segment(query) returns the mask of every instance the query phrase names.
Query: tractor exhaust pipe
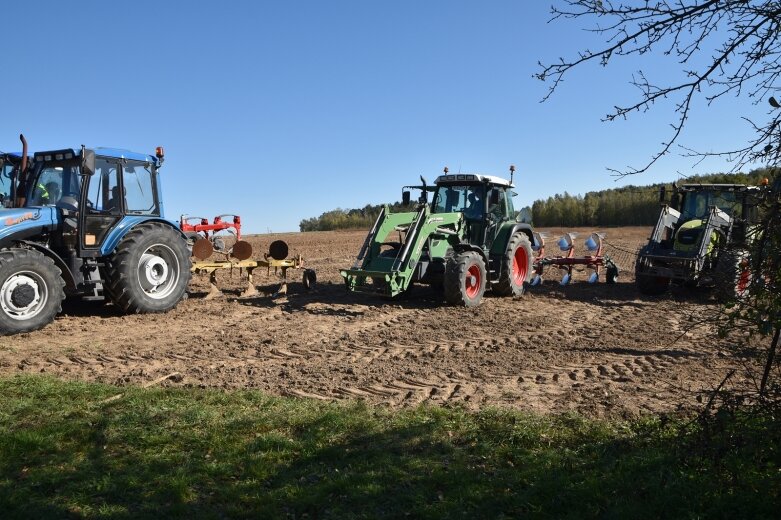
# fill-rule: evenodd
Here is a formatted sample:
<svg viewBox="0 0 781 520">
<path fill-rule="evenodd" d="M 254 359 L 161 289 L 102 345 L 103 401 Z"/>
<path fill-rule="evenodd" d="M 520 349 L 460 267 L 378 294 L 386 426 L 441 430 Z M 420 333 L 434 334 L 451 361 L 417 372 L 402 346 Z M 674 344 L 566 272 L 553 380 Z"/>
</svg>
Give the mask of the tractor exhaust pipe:
<svg viewBox="0 0 781 520">
<path fill-rule="evenodd" d="M 14 184 L 15 196 L 16 202 L 15 207 L 24 207 L 26 200 L 24 193 L 20 196 L 18 191 L 23 189 L 26 185 L 27 178 L 28 156 L 28 144 L 23 134 L 20 134 L 20 139 L 22 143 L 22 156 L 20 168 L 17 180 Z"/>
</svg>

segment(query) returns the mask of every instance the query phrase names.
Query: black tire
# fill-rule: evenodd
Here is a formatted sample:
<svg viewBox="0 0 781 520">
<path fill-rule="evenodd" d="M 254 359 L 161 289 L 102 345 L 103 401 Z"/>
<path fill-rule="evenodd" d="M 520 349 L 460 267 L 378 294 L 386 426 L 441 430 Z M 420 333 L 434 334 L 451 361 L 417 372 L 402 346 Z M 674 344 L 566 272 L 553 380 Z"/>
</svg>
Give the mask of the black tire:
<svg viewBox="0 0 781 520">
<path fill-rule="evenodd" d="M 485 264 L 482 257 L 477 252 L 469 251 L 449 258 L 446 268 L 444 283 L 444 292 L 445 300 L 451 304 L 472 307 L 479 305 L 485 291 L 487 276 Z"/>
<path fill-rule="evenodd" d="M 106 271 L 107 281 L 105 287 L 107 292 L 114 304 L 127 313 L 144 313 L 167 312 L 183 299 L 191 276 L 190 269 L 191 264 L 185 240 L 180 233 L 170 226 L 160 222 L 147 222 L 137 226 L 125 235 L 109 258 Z"/>
<path fill-rule="evenodd" d="M 306 269 L 303 271 L 303 275 L 302 279 L 303 285 L 306 290 L 311 290 L 315 288 L 317 281 L 316 272 L 312 269 Z"/>
<path fill-rule="evenodd" d="M 721 251 L 716 264 L 712 272 L 713 283 L 716 297 L 719 301 L 724 302 L 737 301 L 749 295 L 749 291 L 751 279 L 750 267 L 748 263 L 748 252 L 739 250 L 725 250 Z"/>
<path fill-rule="evenodd" d="M 613 284 L 617 283 L 619 276 L 619 270 L 617 266 L 613 265 L 609 265 L 606 269 L 605 275 L 607 284 Z"/>
<path fill-rule="evenodd" d="M 510 237 L 507 248 L 502 260 L 500 276 L 497 283 L 492 288 L 495 293 L 502 296 L 519 296 L 523 294 L 525 286 L 533 269 L 533 254 L 530 241 L 526 235 L 522 233 L 515 233 Z"/>
<path fill-rule="evenodd" d="M 64 298 L 64 282 L 61 271 L 50 258 L 38 251 L 18 248 L 0 250 L 0 334 L 5 335 L 33 331 L 41 328 L 52 322 L 61 309 L 61 305 Z"/>
<path fill-rule="evenodd" d="M 669 278 L 646 274 L 643 273 L 647 268 L 648 260 L 643 258 L 642 250 L 637 259 L 635 271 L 636 286 L 642 294 L 654 296 L 664 294 L 669 289 L 670 283 Z"/>
</svg>

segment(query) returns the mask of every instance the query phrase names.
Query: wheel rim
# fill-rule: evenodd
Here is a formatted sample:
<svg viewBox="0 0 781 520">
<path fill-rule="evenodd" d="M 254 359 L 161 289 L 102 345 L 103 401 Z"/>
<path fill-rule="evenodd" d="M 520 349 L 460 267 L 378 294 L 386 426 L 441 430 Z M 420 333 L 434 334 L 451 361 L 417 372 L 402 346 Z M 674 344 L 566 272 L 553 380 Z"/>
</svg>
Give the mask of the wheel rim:
<svg viewBox="0 0 781 520">
<path fill-rule="evenodd" d="M 175 289 L 180 276 L 180 266 L 177 256 L 169 246 L 162 244 L 155 244 L 144 251 L 139 260 L 137 272 L 139 285 L 147 296 L 154 299 L 163 299 L 170 295 Z"/>
<path fill-rule="evenodd" d="M 6 315 L 15 320 L 21 321 L 28 320 L 36 316 L 45 308 L 48 297 L 48 290 L 45 282 L 39 274 L 29 271 L 21 271 L 7 278 L 0 288 L 0 305 Z"/>
<path fill-rule="evenodd" d="M 471 299 L 476 297 L 479 292 L 481 284 L 481 274 L 479 266 L 473 263 L 468 269 L 465 281 L 465 291 L 467 296 Z"/>
<path fill-rule="evenodd" d="M 518 247 L 513 257 L 512 270 L 512 277 L 515 285 L 520 285 L 525 283 L 528 272 L 528 259 L 526 251 L 523 247 Z"/>
</svg>

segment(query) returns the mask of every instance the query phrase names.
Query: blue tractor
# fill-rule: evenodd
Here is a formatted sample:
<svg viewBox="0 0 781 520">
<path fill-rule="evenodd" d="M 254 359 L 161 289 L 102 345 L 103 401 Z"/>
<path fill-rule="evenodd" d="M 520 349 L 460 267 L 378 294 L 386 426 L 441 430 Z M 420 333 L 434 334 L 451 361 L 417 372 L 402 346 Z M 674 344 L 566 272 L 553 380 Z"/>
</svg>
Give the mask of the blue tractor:
<svg viewBox="0 0 781 520">
<path fill-rule="evenodd" d="M 18 154 L 0 154 L 0 275 L 0 335 L 36 330 L 50 323 L 61 309 L 61 304 L 66 295 L 94 299 L 108 299 L 126 313 L 167 312 L 185 296 L 190 277 L 190 255 L 185 238 L 175 223 L 164 218 L 159 169 L 164 160 L 163 148 L 157 148 L 155 156 L 110 148 L 82 148 L 39 152 L 28 157 L 25 140 L 22 136 L 23 152 Z"/>
</svg>

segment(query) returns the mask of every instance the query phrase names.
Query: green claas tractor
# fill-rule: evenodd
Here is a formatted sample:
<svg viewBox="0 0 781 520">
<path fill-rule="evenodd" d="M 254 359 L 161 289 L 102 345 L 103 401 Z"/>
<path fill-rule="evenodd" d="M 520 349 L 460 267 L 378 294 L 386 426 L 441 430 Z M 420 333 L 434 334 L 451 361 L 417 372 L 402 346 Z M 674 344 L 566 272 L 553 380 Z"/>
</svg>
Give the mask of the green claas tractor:
<svg viewBox="0 0 781 520">
<path fill-rule="evenodd" d="M 446 302 L 469 307 L 478 305 L 488 286 L 496 294 L 510 296 L 522 294 L 532 272 L 532 253 L 533 231 L 530 225 L 517 221 L 512 202 L 513 192 L 512 175 L 515 170 L 511 167 L 511 180 L 480 174 L 450 174 L 447 169 L 430 187 L 421 176 L 422 185 L 404 187 L 421 190 L 421 195 L 413 211 L 392 213 L 388 206 L 384 206 L 366 238 L 353 267 L 341 271 L 349 291 L 372 292 L 394 297 L 406 292 L 414 283 L 428 284 L 443 292 Z M 403 205 L 410 205 L 410 191 L 402 191 Z M 428 193 L 433 193 L 432 203 L 428 203 Z"/>
<path fill-rule="evenodd" d="M 689 287 L 704 286 L 716 286 L 732 295 L 739 294 L 746 289 L 750 279 L 746 250 L 755 233 L 758 221 L 757 208 L 767 187 L 735 184 L 686 184 L 673 187 L 672 199 L 669 205 L 663 203 L 661 214 L 647 245 L 640 250 L 636 264 L 636 284 L 640 292 L 651 295 L 663 294 L 672 283 Z M 666 191 L 662 188 L 659 201 L 664 202 Z"/>
</svg>

